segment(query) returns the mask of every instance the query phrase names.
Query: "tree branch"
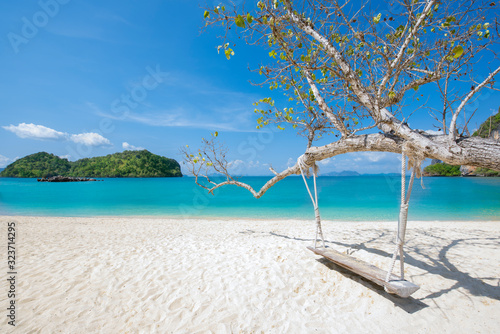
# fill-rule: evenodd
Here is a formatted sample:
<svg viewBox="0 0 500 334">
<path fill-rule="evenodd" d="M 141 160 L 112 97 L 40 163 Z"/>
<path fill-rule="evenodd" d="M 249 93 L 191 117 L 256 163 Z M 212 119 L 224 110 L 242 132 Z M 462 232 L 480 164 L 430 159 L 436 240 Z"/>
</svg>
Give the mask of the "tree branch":
<svg viewBox="0 0 500 334">
<path fill-rule="evenodd" d="M 453 165 L 471 165 L 500 171 L 500 143 L 492 140 L 476 137 L 472 137 L 460 139 L 457 143 L 450 143 L 446 135 L 441 135 L 435 136 L 423 134 L 421 136 L 443 149 L 433 153 L 429 151 L 421 152 L 423 154 L 418 158 L 423 158 L 438 159 Z M 405 144 L 405 140 L 400 137 L 393 135 L 381 133 L 361 135 L 343 138 L 338 141 L 322 146 L 308 148 L 304 154 L 305 157 L 304 162 L 309 166 L 313 166 L 315 162 L 330 158 L 341 154 L 357 152 L 390 152 L 400 154 Z M 252 187 L 244 182 L 233 180 L 228 180 L 220 183 L 210 182 L 213 186 L 210 188 L 203 186 L 210 193 L 219 188 L 226 185 L 233 185 L 241 187 L 250 191 L 255 198 L 260 198 L 274 185 L 288 176 L 300 173 L 300 168 L 297 162 L 295 165 L 279 173 L 273 172 L 276 175 L 268 181 L 261 189 L 257 191 Z M 411 156 L 411 151 L 407 153 Z M 414 141 L 410 144 L 414 145 Z"/>
<path fill-rule="evenodd" d="M 449 134 L 450 140 L 456 140 L 456 125 L 457 119 L 461 111 L 470 99 L 487 84 L 500 72 L 500 66 L 489 74 L 487 78 L 473 89 L 468 95 L 464 98 L 459 106 L 453 114 L 452 119 L 450 123 L 449 130 Z"/>
<path fill-rule="evenodd" d="M 341 136 L 346 136 L 348 132 L 344 124 L 333 112 L 329 106 L 328 106 L 323 98 L 310 74 L 309 70 L 305 69 L 303 71 L 307 80 L 307 81 L 310 86 L 315 98 L 317 101 L 320 109 L 324 111 L 329 119 L 339 131 L 343 135 Z"/>
</svg>

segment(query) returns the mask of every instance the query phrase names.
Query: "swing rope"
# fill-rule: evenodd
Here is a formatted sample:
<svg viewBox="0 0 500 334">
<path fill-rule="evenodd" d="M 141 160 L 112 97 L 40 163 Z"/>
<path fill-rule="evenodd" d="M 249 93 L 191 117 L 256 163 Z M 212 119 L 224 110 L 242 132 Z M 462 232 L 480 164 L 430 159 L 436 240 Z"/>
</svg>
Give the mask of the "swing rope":
<svg viewBox="0 0 500 334">
<path fill-rule="evenodd" d="M 412 162 L 409 161 L 409 164 L 412 169 L 408 190 L 405 197 L 406 187 L 406 180 L 405 176 L 406 168 L 406 156 L 404 148 L 402 152 L 401 177 L 401 197 L 400 212 L 398 220 L 398 229 L 396 239 L 396 244 L 389 270 L 387 271 L 386 282 L 389 282 L 394 268 L 398 253 L 399 253 L 400 267 L 400 280 L 404 280 L 404 252 L 403 248 L 405 240 L 405 236 L 407 224 L 409 202 L 414 179 L 416 173 L 416 169 L 420 167 L 420 163 Z"/>
<path fill-rule="evenodd" d="M 390 269 L 386 272 L 362 261 L 356 259 L 333 250 L 317 248 L 318 236 L 320 237 L 324 248 L 326 248 L 321 225 L 321 221 L 318 204 L 318 195 L 316 179 L 317 178 L 318 168 L 314 160 L 312 164 L 308 162 L 305 155 L 300 156 L 297 161 L 303 180 L 312 202 L 315 211 L 316 225 L 316 235 L 314 241 L 314 247 L 308 247 L 313 252 L 326 258 L 336 264 L 360 275 L 380 285 L 383 285 L 386 292 L 396 294 L 404 298 L 408 297 L 413 293 L 419 289 L 419 286 L 405 280 L 404 277 L 404 251 L 403 249 L 407 224 L 409 202 L 415 176 L 421 177 L 421 165 L 425 157 L 418 149 L 412 148 L 409 143 L 403 143 L 401 169 L 401 199 L 397 233 L 395 242 L 396 246 L 393 253 L 391 261 Z M 395 279 L 391 280 L 394 267 L 399 253 L 400 265 L 400 279 Z M 313 168 L 314 197 L 306 179 L 309 175 L 309 168 Z M 408 154 L 408 169 L 412 170 L 408 187 L 406 191 L 406 179 L 405 177 L 407 152 Z"/>
<path fill-rule="evenodd" d="M 314 241 L 314 248 L 317 248 L 318 234 L 320 237 L 324 248 L 326 248 L 323 234 L 321 225 L 321 221 L 319 209 L 318 204 L 318 196 L 316 179 L 317 177 L 317 166 L 314 164 L 312 167 L 313 172 L 314 194 L 314 198 L 313 196 L 306 179 L 305 175 L 309 170 L 310 167 L 306 164 L 304 155 L 301 155 L 298 160 L 298 163 L 301 173 L 303 179 L 306 187 L 311 199 L 314 209 L 315 213 L 316 227 L 316 233 Z"/>
</svg>

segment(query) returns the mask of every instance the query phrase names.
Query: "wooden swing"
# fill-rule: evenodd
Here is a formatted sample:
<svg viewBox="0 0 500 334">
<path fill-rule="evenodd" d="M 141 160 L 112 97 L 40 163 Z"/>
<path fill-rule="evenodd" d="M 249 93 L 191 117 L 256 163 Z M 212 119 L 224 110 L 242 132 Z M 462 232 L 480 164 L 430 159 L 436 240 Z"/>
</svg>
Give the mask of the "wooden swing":
<svg viewBox="0 0 500 334">
<path fill-rule="evenodd" d="M 317 173 L 317 166 L 313 164 L 314 198 L 306 180 L 304 170 L 307 172 L 310 167 L 304 163 L 304 156 L 300 157 L 298 163 L 305 184 L 314 206 L 316 221 L 316 236 L 314 242 L 314 247 L 306 247 L 310 250 L 336 264 L 369 280 L 381 286 L 383 286 L 386 292 L 406 298 L 419 289 L 418 285 L 404 279 L 404 253 L 403 248 L 405 237 L 407 222 L 408 206 L 415 174 L 415 166 L 413 165 L 407 194 L 405 197 L 406 189 L 405 183 L 406 157 L 403 149 L 402 158 L 401 187 L 401 203 L 398 222 L 398 230 L 396 238 L 396 247 L 393 254 L 390 269 L 386 271 L 366 262 L 351 256 L 341 253 L 330 248 L 326 248 L 322 231 L 318 203 L 318 199 L 316 183 Z M 398 253 L 400 262 L 400 277 L 392 274 Z M 323 247 L 319 248 L 317 246 L 318 235 L 321 238 Z"/>
</svg>

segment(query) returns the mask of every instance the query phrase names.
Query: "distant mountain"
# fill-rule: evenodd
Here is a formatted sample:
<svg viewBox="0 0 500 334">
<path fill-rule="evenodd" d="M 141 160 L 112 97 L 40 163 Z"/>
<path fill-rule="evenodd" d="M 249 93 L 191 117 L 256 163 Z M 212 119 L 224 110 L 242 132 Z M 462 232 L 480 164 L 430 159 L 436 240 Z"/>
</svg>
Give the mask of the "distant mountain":
<svg viewBox="0 0 500 334">
<path fill-rule="evenodd" d="M 182 176 L 179 163 L 175 160 L 153 154 L 146 150 L 140 151 L 126 151 L 101 157 L 86 158 L 71 162 L 66 159 L 60 158 L 56 155 L 43 152 L 36 153 L 17 160 L 0 172 L 0 177 L 38 178 L 56 176 L 56 175 L 72 177 L 176 177 Z"/>
<path fill-rule="evenodd" d="M 360 174 L 358 172 L 354 171 L 344 171 L 340 172 L 332 172 L 321 174 L 323 176 L 360 176 Z"/>
</svg>

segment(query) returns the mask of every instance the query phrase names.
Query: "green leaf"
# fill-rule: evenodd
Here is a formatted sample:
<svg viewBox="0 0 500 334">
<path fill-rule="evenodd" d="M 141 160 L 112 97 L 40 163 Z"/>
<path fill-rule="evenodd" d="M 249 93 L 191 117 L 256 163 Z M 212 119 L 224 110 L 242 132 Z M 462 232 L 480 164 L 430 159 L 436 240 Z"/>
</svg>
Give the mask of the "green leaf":
<svg viewBox="0 0 500 334">
<path fill-rule="evenodd" d="M 261 1 L 260 0 L 257 4 L 258 8 L 261 10 L 263 10 L 265 7 L 264 3 Z"/>
<path fill-rule="evenodd" d="M 490 24 L 489 23 L 485 23 L 483 26 L 483 29 L 488 29 L 488 28 Z"/>
<path fill-rule="evenodd" d="M 463 54 L 464 50 L 462 46 L 459 45 L 454 48 L 453 47 L 452 53 L 453 51 L 453 56 L 454 58 L 458 58 Z"/>
<path fill-rule="evenodd" d="M 388 95 L 390 99 L 392 99 L 396 97 L 396 93 L 392 91 L 388 93 Z"/>
<path fill-rule="evenodd" d="M 208 18 L 210 15 L 210 13 L 206 10 L 204 13 L 204 19 Z"/>
<path fill-rule="evenodd" d="M 229 61 L 230 57 L 234 55 L 234 51 L 231 49 L 229 48 L 225 50 L 225 54 L 227 59 L 228 59 Z"/>
<path fill-rule="evenodd" d="M 215 130 L 214 137 L 217 137 L 218 136 L 218 132 L 216 131 Z"/>
<path fill-rule="evenodd" d="M 375 17 L 373 17 L 373 22 L 376 24 L 378 24 L 381 18 L 381 13 L 380 13 Z"/>
<path fill-rule="evenodd" d="M 249 14 L 251 13 L 248 13 L 246 19 L 247 17 L 247 21 L 250 25 L 253 21 L 253 17 Z"/>
<path fill-rule="evenodd" d="M 238 27 L 243 28 L 247 27 L 245 26 L 245 22 L 242 16 L 241 15 L 237 15 L 237 17 L 235 19 L 235 23 Z"/>
</svg>

